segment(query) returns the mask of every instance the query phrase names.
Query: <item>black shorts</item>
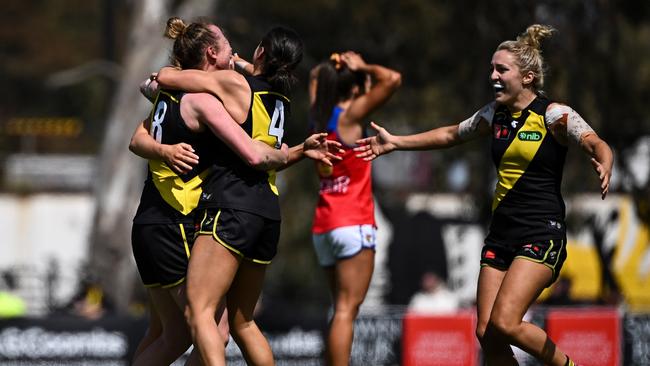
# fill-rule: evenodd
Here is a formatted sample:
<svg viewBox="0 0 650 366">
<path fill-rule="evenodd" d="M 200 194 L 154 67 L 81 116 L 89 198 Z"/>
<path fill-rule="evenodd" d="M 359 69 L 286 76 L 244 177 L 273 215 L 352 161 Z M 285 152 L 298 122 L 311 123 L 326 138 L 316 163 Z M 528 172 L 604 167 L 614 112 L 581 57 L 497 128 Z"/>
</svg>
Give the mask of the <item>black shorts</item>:
<svg viewBox="0 0 650 366">
<path fill-rule="evenodd" d="M 198 212 L 197 217 L 196 235 L 211 235 L 213 239 L 226 248 L 247 260 L 262 264 L 269 264 L 276 254 L 280 233 L 280 221 L 269 219 L 259 215 L 239 210 L 225 208 L 221 209 L 215 208 L 208 208 Z"/>
<path fill-rule="evenodd" d="M 184 224 L 134 224 L 132 228 L 132 249 L 139 273 L 143 283 L 147 287 L 172 287 L 181 283 L 185 280 L 194 233 L 194 227 L 191 223 Z"/>
<path fill-rule="evenodd" d="M 517 246 L 492 244 L 485 244 L 482 250 L 481 257 L 481 266 L 488 266 L 503 270 L 507 270 L 515 258 L 521 258 L 545 265 L 551 269 L 553 273 L 549 286 L 556 281 L 567 255 L 566 244 L 566 239 L 555 239 L 528 243 Z"/>
</svg>

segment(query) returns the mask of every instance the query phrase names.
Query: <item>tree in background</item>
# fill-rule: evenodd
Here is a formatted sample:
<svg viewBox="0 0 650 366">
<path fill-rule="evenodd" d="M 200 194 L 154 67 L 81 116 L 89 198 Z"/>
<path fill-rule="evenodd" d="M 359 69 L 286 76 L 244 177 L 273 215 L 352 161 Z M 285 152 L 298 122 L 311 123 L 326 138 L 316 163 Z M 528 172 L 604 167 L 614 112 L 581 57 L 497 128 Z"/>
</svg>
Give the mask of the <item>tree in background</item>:
<svg viewBox="0 0 650 366">
<path fill-rule="evenodd" d="M 127 147 L 134 128 L 149 112 L 151 105 L 140 94 L 138 84 L 153 71 L 157 70 L 166 63 L 168 52 L 168 41 L 163 38 L 162 34 L 164 22 L 173 15 L 186 19 L 213 13 L 217 0 L 186 0 L 177 5 L 172 1 L 147 0 L 136 2 L 133 7 L 128 47 L 123 60 L 124 71 L 118 86 L 106 124 L 106 129 L 98 161 L 99 167 L 95 190 L 97 205 L 90 245 L 90 268 L 97 276 L 107 292 L 114 300 L 118 308 L 125 309 L 132 295 L 136 273 L 132 258 L 130 230 L 132 221 L 141 191 L 145 172 L 143 160 L 133 155 Z"/>
</svg>

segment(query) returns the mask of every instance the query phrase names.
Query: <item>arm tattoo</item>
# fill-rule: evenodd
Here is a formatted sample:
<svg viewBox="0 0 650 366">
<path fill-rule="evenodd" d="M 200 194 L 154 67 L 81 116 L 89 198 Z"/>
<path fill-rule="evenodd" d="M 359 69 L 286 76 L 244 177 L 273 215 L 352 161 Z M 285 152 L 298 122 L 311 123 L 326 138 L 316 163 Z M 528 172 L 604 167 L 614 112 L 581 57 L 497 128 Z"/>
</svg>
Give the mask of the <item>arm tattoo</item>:
<svg viewBox="0 0 650 366">
<path fill-rule="evenodd" d="M 573 141 L 578 144 L 580 144 L 583 137 L 590 133 L 595 133 L 589 124 L 574 110 L 570 107 L 565 105 L 557 105 L 547 111 L 545 117 L 547 125 L 551 125 L 558 122 L 566 126 L 567 136 Z"/>
<path fill-rule="evenodd" d="M 479 110 L 473 115 L 469 118 L 461 122 L 460 122 L 458 131 L 459 137 L 463 140 L 467 140 L 478 136 L 479 132 L 478 127 L 481 119 L 485 120 L 490 126 L 495 112 L 495 102 L 491 102 Z"/>
</svg>

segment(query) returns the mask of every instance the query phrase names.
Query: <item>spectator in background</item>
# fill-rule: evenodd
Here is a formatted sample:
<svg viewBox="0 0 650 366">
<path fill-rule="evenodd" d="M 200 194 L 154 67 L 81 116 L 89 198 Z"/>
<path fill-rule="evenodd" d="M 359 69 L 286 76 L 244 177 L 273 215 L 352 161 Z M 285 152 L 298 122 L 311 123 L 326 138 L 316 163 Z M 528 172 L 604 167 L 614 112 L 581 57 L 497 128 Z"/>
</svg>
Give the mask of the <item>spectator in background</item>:
<svg viewBox="0 0 650 366">
<path fill-rule="evenodd" d="M 459 301 L 456 295 L 448 289 L 444 280 L 434 272 L 428 271 L 422 275 L 421 282 L 421 289 L 412 297 L 408 307 L 409 312 L 424 314 L 453 314 L 459 309 Z"/>
<path fill-rule="evenodd" d="M 78 291 L 64 308 L 69 314 L 76 315 L 89 320 L 95 320 L 100 318 L 114 310 L 114 305 L 106 295 L 101 285 L 91 277 L 87 276 L 81 280 Z"/>
<path fill-rule="evenodd" d="M 0 318 L 7 318 L 20 317 L 25 315 L 27 310 L 26 305 L 23 299 L 15 294 L 15 291 L 17 287 L 16 279 L 13 273 L 7 271 L 2 274 L 3 286 L 0 287 Z"/>
</svg>

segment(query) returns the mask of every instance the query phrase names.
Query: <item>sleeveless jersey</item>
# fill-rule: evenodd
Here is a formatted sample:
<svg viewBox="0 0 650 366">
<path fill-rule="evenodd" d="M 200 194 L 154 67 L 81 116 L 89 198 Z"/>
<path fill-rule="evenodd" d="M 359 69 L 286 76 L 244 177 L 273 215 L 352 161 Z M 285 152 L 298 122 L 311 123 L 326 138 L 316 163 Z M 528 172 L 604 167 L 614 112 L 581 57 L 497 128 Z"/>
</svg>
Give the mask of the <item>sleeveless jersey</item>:
<svg viewBox="0 0 650 366">
<path fill-rule="evenodd" d="M 140 203 L 134 218 L 134 224 L 164 224 L 193 223 L 193 218 L 189 214 L 197 207 L 201 192 L 201 184 L 209 172 L 209 164 L 202 162 L 202 157 L 199 164 L 186 174 L 179 175 L 169 168 L 165 162 L 157 160 L 148 160 L 148 172 L 141 197 Z M 181 92 L 163 90 L 158 95 L 155 101 L 150 118 L 151 125 L 149 134 L 159 143 L 172 145 L 182 142 L 188 143 L 195 149 L 195 153 L 201 157 L 208 152 L 204 150 L 212 134 L 209 130 L 199 133 L 191 131 L 182 119 L 180 111 Z"/>
<path fill-rule="evenodd" d="M 565 207 L 561 192 L 562 175 L 567 149 L 556 141 L 550 132 L 545 120 L 545 112 L 550 101 L 542 97 L 537 97 L 529 106 L 519 113 L 512 115 L 506 106 L 497 106 L 492 122 L 492 157 L 497 170 L 498 179 L 492 204 L 492 218 L 488 236 L 484 242 L 490 244 L 517 245 L 529 242 L 553 239 L 563 239 L 566 235 L 564 219 L 565 215 Z"/>
<path fill-rule="evenodd" d="M 215 146 L 220 147 L 211 155 L 212 171 L 205 183 L 199 206 L 203 208 L 230 208 L 249 212 L 274 220 L 280 220 L 279 193 L 275 184 L 276 176 L 275 170 L 266 171 L 259 171 L 245 164 L 241 158 L 219 141 Z M 260 77 L 245 77 L 252 91 L 251 104 L 246 121 L 240 126 L 254 139 L 262 141 L 278 150 L 281 146 L 284 130 L 284 125 L 290 113 L 290 100 L 285 96 L 273 90 L 270 84 Z"/>
<path fill-rule="evenodd" d="M 333 168 L 318 162 L 317 167 L 320 180 L 319 200 L 316 207 L 312 230 L 317 235 L 339 227 L 368 224 L 375 225 L 374 210 L 374 203 L 372 195 L 371 170 L 371 163 L 357 157 L 352 146 L 346 146 L 339 137 L 337 129 L 339 117 L 343 110 L 337 105 L 334 109 L 327 126 L 328 139 L 341 142 L 345 151 L 340 161 L 333 161 Z"/>
</svg>

